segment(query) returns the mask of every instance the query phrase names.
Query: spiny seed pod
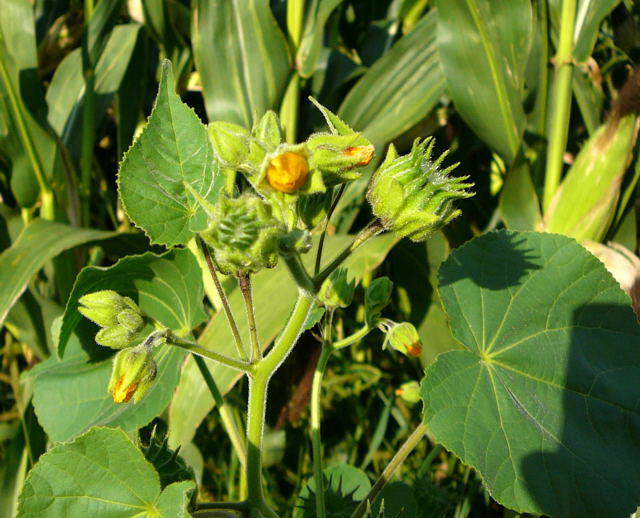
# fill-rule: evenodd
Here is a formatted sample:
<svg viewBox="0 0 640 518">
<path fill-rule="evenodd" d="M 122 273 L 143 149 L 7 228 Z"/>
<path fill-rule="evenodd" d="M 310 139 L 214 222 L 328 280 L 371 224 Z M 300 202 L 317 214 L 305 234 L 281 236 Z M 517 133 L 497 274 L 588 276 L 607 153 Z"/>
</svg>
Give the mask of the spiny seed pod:
<svg viewBox="0 0 640 518">
<path fill-rule="evenodd" d="M 144 326 L 144 319 L 140 310 L 133 300 L 128 297 L 124 297 L 111 290 L 103 290 L 85 295 L 79 299 L 78 311 L 84 316 L 102 327 L 96 335 L 95 339 L 98 344 L 115 349 L 121 349 L 132 346 L 137 340 Z"/>
<path fill-rule="evenodd" d="M 367 197 L 374 213 L 382 222 L 386 228 L 403 237 L 408 237 L 414 241 L 423 241 L 460 214 L 460 210 L 454 208 L 453 204 L 455 200 L 472 196 L 468 190 L 473 184 L 464 182 L 468 177 L 450 177 L 449 173 L 458 165 L 457 163 L 441 171 L 440 166 L 447 154 L 447 151 L 433 162 L 431 158 L 434 142 L 431 137 L 421 142 L 417 138 L 409 155 L 399 156 L 392 144 L 384 162 L 374 174 L 367 193 Z"/>
<path fill-rule="evenodd" d="M 112 373 L 109 384 L 108 389 L 112 396 L 115 403 L 121 403 L 130 401 L 133 396 L 135 404 L 148 391 L 156 377 L 157 371 L 157 367 L 152 355 L 151 349 L 144 344 L 142 344 L 136 347 L 122 350 L 118 352 L 114 358 Z"/>
<path fill-rule="evenodd" d="M 372 281 L 365 291 L 365 318 L 366 322 L 370 327 L 374 327 L 378 319 L 383 308 L 387 306 L 390 303 L 393 284 L 391 280 L 387 277 L 381 277 Z"/>
<path fill-rule="evenodd" d="M 401 323 L 395 323 L 388 328 L 386 335 L 387 342 L 392 348 L 405 355 L 412 357 L 420 357 L 422 350 L 422 344 L 416 328 L 410 322 L 403 322 Z"/>
<path fill-rule="evenodd" d="M 346 308 L 352 303 L 355 287 L 355 279 L 347 280 L 347 274 L 348 272 L 346 268 L 338 268 L 323 283 L 318 293 L 318 300 L 327 307 L 332 308 Z"/>
<path fill-rule="evenodd" d="M 212 247 L 214 260 L 219 270 L 225 274 L 243 274 L 254 273 L 263 268 L 273 268 L 277 262 L 278 243 L 284 232 L 283 226 L 272 214 L 271 206 L 258 196 L 246 193 L 237 198 L 220 197 L 215 207 L 210 227 L 202 234 L 202 238 Z"/>
</svg>

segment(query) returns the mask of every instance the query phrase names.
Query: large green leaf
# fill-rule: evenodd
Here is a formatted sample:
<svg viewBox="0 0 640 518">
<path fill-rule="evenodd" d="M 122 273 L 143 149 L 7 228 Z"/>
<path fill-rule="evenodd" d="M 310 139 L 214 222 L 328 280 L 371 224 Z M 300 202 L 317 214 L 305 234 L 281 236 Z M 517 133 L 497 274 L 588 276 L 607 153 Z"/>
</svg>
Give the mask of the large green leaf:
<svg viewBox="0 0 640 518">
<path fill-rule="evenodd" d="M 353 87 L 339 109 L 339 115 L 359 131 L 363 131 L 370 140 L 379 145 L 390 141 L 416 124 L 432 110 L 445 91 L 445 79 L 440 66 L 436 37 L 437 16 L 434 10 L 427 14 L 411 31 L 394 45 L 389 52 L 376 62 Z"/>
<path fill-rule="evenodd" d="M 175 91 L 173 75 L 170 62 L 164 61 L 158 95 L 147 126 L 126 154 L 121 166 L 118 178 L 119 192 L 125 210 L 134 223 L 148 234 L 152 242 L 171 246 L 188 242 L 196 232 L 206 229 L 207 217 L 205 210 L 186 188 L 187 183 L 206 200 L 214 202 L 223 184 L 223 176 L 214 157 L 205 126 L 200 121 L 194 111 L 182 103 Z"/>
<path fill-rule="evenodd" d="M 260 341 L 265 346 L 273 340 L 284 324 L 296 299 L 297 289 L 282 261 L 274 270 L 265 270 L 252 277 L 255 312 Z M 185 365 L 178 389 L 170 407 L 169 443 L 172 448 L 189 443 L 193 437 L 198 426 L 214 406 L 214 402 L 194 361 L 190 358 Z M 359 279 L 367 272 L 375 268 L 385 257 L 395 242 L 395 238 L 391 234 L 374 239 L 355 252 L 346 264 L 349 268 L 351 276 Z M 200 344 L 205 347 L 230 356 L 236 356 L 233 338 L 223 315 L 219 314 L 211 320 L 199 340 Z M 238 371 L 232 370 L 214 362 L 207 362 L 217 384 L 223 392 L 228 391 L 239 377 Z M 249 334 L 243 299 L 238 289 L 229 295 L 230 304 L 237 318 L 240 331 L 247 344 Z M 336 235 L 326 238 L 324 258 L 329 259 L 350 242 L 351 236 Z M 312 267 L 315 253 L 310 253 L 304 258 L 308 268 Z"/>
<path fill-rule="evenodd" d="M 104 289 L 111 289 L 133 298 L 144 313 L 179 332 L 187 333 L 206 317 L 202 308 L 203 290 L 200 271 L 195 258 L 187 249 L 176 249 L 159 256 L 151 253 L 126 257 L 110 268 L 87 267 L 81 272 L 72 291 L 62 323 L 58 347 L 59 357 L 65 352 L 63 360 L 53 356 L 30 371 L 29 375 L 33 380 L 34 406 L 40 422 L 53 441 L 68 440 L 96 425 L 120 426 L 127 431 L 145 425 L 165 409 L 179 380 L 184 351 L 173 347 L 158 348 L 154 353 L 158 367 L 158 376 L 150 390 L 139 403 L 115 404 L 107 390 L 111 369 L 111 358 L 105 358 L 109 351 L 94 345 L 95 326 L 82 318 L 77 310 L 78 300 L 84 294 Z"/>
<path fill-rule="evenodd" d="M 201 78 L 207 113 L 210 121 L 223 120 L 251 127 L 255 117 L 259 117 L 270 108 L 277 111 L 291 72 L 288 46 L 269 7 L 269 0 L 221 0 L 217 2 L 206 0 L 196 0 L 192 28 L 192 38 L 195 63 Z"/>
<path fill-rule="evenodd" d="M 45 263 L 62 252 L 79 245 L 89 242 L 114 237 L 117 233 L 73 227 L 40 219 L 36 219 L 25 227 L 11 247 L 3 251 L 0 255 L 0 269 L 3 273 L 3 281 L 0 285 L 0 325 L 3 322 L 8 312 L 19 297 L 24 292 L 31 277 L 41 269 Z"/>
<path fill-rule="evenodd" d="M 600 262 L 572 239 L 559 235 L 502 231 L 481 236 L 452 253 L 440 270 L 441 295 L 456 338 L 466 350 L 443 353 L 428 370 L 422 384 L 425 418 L 434 438 L 480 472 L 492 496 L 510 509 L 560 517 L 608 516 L 617 517 L 629 516 L 640 501 L 640 412 L 637 405 L 640 400 L 640 329 L 628 298 Z"/>
<path fill-rule="evenodd" d="M 32 206 L 37 200 L 39 189 L 38 176 L 50 182 L 57 164 L 56 157 L 56 143 L 44 128 L 46 121 L 46 105 L 38 74 L 38 62 L 36 50 L 35 23 L 32 3 L 21 0 L 3 0 L 0 21 L 0 121 L 0 155 L 8 162 L 11 172 L 11 188 L 19 204 L 25 207 Z"/>
<path fill-rule="evenodd" d="M 509 162 L 513 160 L 520 146 L 525 123 L 525 116 L 522 104 L 523 81 L 532 35 L 532 13 L 530 0 L 513 0 L 502 2 L 487 0 L 437 0 L 438 16 L 438 43 L 440 58 L 447 82 L 449 93 L 460 115 L 476 134 Z"/>
<path fill-rule="evenodd" d="M 296 66 L 300 75 L 306 78 L 313 75 L 321 52 L 326 23 L 333 10 L 344 0 L 313 0 L 308 9 L 306 17 L 304 29 L 296 57 Z"/>
<path fill-rule="evenodd" d="M 159 476 L 153 467 L 125 434 L 119 430 L 107 428 L 95 428 L 70 443 L 58 445 L 42 456 L 27 478 L 20 499 L 18 517 L 23 518 L 78 518 L 90 516 L 116 518 L 185 518 L 189 516 L 187 505 L 195 484 L 190 481 L 173 483 L 161 491 Z"/>
<path fill-rule="evenodd" d="M 46 98 L 49 108 L 48 119 L 52 127 L 76 156 L 80 154 L 85 87 L 82 64 L 81 49 L 76 49 L 67 55 L 57 68 L 47 92 Z M 115 27 L 107 41 L 105 48 L 96 65 L 94 89 L 96 97 L 95 102 L 96 123 L 99 124 L 119 87 L 128 65 L 138 37 L 140 26 L 136 24 L 126 24 Z"/>
</svg>

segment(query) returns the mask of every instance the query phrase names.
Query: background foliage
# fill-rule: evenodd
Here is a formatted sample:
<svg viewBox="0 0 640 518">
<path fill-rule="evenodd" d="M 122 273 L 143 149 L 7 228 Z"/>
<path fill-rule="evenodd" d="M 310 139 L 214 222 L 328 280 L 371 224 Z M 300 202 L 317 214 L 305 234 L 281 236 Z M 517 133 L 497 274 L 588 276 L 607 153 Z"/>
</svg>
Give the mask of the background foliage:
<svg viewBox="0 0 640 518">
<path fill-rule="evenodd" d="M 639 7 L 628 0 L 578 0 L 569 32 L 563 23 L 566 0 L 315 0 L 287 2 L 283 0 L 99 0 L 2 0 L 0 15 L 0 311 L 0 516 L 14 517 L 27 472 L 41 459 L 24 488 L 22 516 L 39 516 L 40 478 L 59 471 L 62 455 L 91 464 L 91 452 L 113 452 L 115 465 L 130 448 L 143 492 L 133 496 L 127 479 L 112 490 L 126 517 L 152 507 L 162 516 L 179 516 L 193 484 L 164 478 L 160 465 L 148 464 L 130 440 L 146 446 L 158 432 L 193 471 L 200 500 L 236 499 L 240 467 L 194 361 L 175 351 L 161 353 L 159 381 L 139 406 L 116 406 L 105 390 L 111 364 L 73 308 L 80 295 L 108 286 L 134 297 L 143 310 L 164 323 L 192 330 L 202 346 L 231 353 L 231 340 L 215 295 L 187 247 L 166 252 L 130 224 L 128 217 L 155 217 L 154 242 L 184 245 L 203 224 L 203 211 L 157 170 L 158 162 L 179 168 L 181 177 L 212 202 L 220 187 L 213 165 L 195 152 L 209 144 L 197 121 L 225 120 L 250 127 L 267 108 L 280 113 L 289 141 L 302 139 L 322 126 L 321 116 L 306 99 L 310 94 L 374 142 L 378 161 L 391 141 L 404 153 L 415 137 L 436 135 L 438 151 L 451 148 L 451 158 L 475 183 L 476 197 L 459 203 L 464 215 L 422 245 L 382 235 L 348 261 L 349 272 L 357 281 L 356 304 L 336 316 L 345 336 L 363 324 L 363 288 L 381 274 L 394 279 L 393 302 L 384 315 L 416 324 L 425 346 L 419 363 L 381 350 L 382 335 L 376 332 L 330 360 L 323 402 L 329 507 L 337 515 L 353 508 L 411 430 L 423 419 L 421 405 L 410 405 L 394 392 L 402 383 L 428 375 L 422 389 L 427 423 L 438 441 L 423 440 L 376 505 L 388 517 L 513 516 L 516 510 L 561 516 L 627 516 L 638 502 L 637 323 L 625 296 L 602 266 L 570 237 L 588 245 L 613 272 L 634 301 L 637 272 L 637 76 L 626 82 L 640 57 Z M 265 460 L 269 494 L 275 505 L 297 516 L 314 516 L 307 403 L 319 346 L 309 332 L 273 380 L 268 411 Z M 254 277 L 254 297 L 262 344 L 272 341 L 289 312 L 295 286 L 282 266 Z M 370 174 L 348 187 L 329 228 L 325 257 L 332 257 L 371 216 L 362 198 Z M 235 372 L 211 362 L 212 371 L 232 411 L 240 422 L 247 388 Z M 117 194 L 117 164 L 125 159 L 148 169 L 146 185 L 119 183 L 138 203 L 123 208 Z M 185 150 L 156 146 L 172 131 L 180 131 Z M 241 295 L 230 280 L 224 284 L 237 315 L 243 312 Z M 174 72 L 159 83 L 162 58 L 171 59 Z M 157 190 L 174 194 L 172 206 L 164 206 Z M 87 493 L 97 482 L 91 478 L 75 482 Z M 516 232 L 548 230 L 568 237 Z M 531 443 L 543 444 L 537 457 L 530 454 Z M 546 472 L 546 466 L 562 466 L 560 474 Z M 145 124 L 148 133 L 132 144 Z M 199 307 L 206 293 L 206 315 Z"/>
</svg>

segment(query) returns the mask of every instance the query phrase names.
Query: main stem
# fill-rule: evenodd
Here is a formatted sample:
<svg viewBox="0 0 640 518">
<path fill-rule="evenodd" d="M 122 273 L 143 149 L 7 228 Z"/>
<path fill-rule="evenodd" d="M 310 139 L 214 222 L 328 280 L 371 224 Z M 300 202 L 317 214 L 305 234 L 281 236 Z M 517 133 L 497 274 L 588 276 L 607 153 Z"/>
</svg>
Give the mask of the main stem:
<svg viewBox="0 0 640 518">
<path fill-rule="evenodd" d="M 258 508 L 272 516 L 277 516 L 271 509 L 266 506 L 262 490 L 262 470 L 261 463 L 263 428 L 265 415 L 268 384 L 271 377 L 294 346 L 302 330 L 312 304 L 314 295 L 301 287 L 296 305 L 281 334 L 276 340 L 272 349 L 256 366 L 254 373 L 250 376 L 248 417 L 247 428 L 247 483 L 248 495 L 247 499 L 252 508 Z"/>
<path fill-rule="evenodd" d="M 567 142 L 572 97 L 573 59 L 573 38 L 576 10 L 576 0 L 563 0 L 559 42 L 555 60 L 556 69 L 553 88 L 554 105 L 549 136 L 549 144 L 545 177 L 543 205 L 545 210 L 549 207 L 553 197 L 559 185 L 563 167 L 563 159 Z"/>
</svg>

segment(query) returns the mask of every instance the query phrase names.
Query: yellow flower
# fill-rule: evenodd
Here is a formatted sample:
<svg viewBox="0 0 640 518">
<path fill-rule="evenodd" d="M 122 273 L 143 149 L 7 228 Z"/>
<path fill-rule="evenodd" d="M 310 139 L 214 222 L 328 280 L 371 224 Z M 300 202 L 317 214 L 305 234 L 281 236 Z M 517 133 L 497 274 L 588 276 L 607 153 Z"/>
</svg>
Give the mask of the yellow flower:
<svg viewBox="0 0 640 518">
<path fill-rule="evenodd" d="M 309 167 L 306 158 L 300 154 L 293 152 L 286 152 L 277 156 L 270 161 L 268 166 L 266 175 L 269 185 L 275 190 L 286 193 L 292 193 L 300 189 L 305 183 L 309 174 Z"/>
</svg>

